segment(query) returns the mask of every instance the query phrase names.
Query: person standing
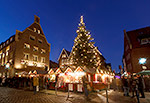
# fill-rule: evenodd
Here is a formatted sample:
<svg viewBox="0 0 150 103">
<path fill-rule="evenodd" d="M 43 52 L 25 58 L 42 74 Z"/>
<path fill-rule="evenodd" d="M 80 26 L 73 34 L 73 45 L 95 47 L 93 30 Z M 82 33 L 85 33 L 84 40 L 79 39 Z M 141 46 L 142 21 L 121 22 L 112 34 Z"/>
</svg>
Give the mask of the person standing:
<svg viewBox="0 0 150 103">
<path fill-rule="evenodd" d="M 145 85 L 144 81 L 143 76 L 140 76 L 139 78 L 139 82 L 138 87 L 140 94 L 141 92 L 141 97 L 139 98 L 145 98 L 144 89 L 145 89 Z"/>
<path fill-rule="evenodd" d="M 39 84 L 39 80 L 37 76 L 34 76 L 33 79 L 33 87 L 34 93 L 35 95 L 37 90 L 36 89 Z"/>
<path fill-rule="evenodd" d="M 88 83 L 88 79 L 87 74 L 82 77 L 84 92 L 85 96 L 87 100 L 89 100 L 89 96 L 88 98 L 89 92 L 87 87 Z"/>
<path fill-rule="evenodd" d="M 122 81 L 123 83 L 124 95 L 125 96 L 129 96 L 129 85 L 127 79 L 126 79 L 123 77 Z"/>
</svg>

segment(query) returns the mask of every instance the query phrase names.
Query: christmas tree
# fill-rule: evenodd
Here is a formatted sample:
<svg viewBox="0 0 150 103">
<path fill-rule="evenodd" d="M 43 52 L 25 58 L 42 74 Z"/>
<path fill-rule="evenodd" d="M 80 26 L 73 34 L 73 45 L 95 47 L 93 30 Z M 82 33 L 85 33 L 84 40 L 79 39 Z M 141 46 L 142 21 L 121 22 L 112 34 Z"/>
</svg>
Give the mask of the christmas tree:
<svg viewBox="0 0 150 103">
<path fill-rule="evenodd" d="M 92 42 L 93 38 L 91 36 L 89 31 L 87 30 L 86 29 L 85 23 L 83 21 L 83 17 L 82 15 L 80 21 L 79 26 L 76 32 L 77 34 L 77 36 L 74 41 L 74 45 L 71 52 L 70 59 L 72 65 L 77 67 L 79 66 L 89 68 L 96 68 L 97 66 L 97 51 L 96 53 L 97 48 L 94 46 L 94 42 Z"/>
</svg>

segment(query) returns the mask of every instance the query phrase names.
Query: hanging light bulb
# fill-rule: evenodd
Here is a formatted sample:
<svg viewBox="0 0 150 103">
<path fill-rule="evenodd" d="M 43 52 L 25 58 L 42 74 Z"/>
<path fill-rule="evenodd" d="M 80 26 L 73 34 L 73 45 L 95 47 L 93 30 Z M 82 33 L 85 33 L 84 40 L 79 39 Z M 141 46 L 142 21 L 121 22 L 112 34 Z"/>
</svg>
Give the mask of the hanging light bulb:
<svg viewBox="0 0 150 103">
<path fill-rule="evenodd" d="M 83 54 L 80 55 L 83 56 Z"/>
</svg>

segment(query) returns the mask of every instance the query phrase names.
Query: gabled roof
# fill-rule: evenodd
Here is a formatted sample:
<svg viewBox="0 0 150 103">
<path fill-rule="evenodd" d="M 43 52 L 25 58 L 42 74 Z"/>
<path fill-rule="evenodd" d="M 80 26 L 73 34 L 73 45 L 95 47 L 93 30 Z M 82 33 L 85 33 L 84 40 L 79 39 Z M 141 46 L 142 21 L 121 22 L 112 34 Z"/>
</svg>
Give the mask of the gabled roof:
<svg viewBox="0 0 150 103">
<path fill-rule="evenodd" d="M 55 62 L 50 60 L 49 63 L 50 66 L 48 67 L 53 68 L 58 68 L 59 67 L 58 63 Z"/>
<path fill-rule="evenodd" d="M 4 44 L 5 43 L 5 46 L 1 48 L 0 49 L 0 50 L 5 47 L 7 46 L 14 41 L 15 41 L 15 35 L 10 36 L 12 37 L 8 37 L 10 38 L 5 41 L 0 43 L 0 46 Z M 6 42 L 9 41 L 8 45 Z M 12 38 L 12 41 L 9 40 Z"/>
<path fill-rule="evenodd" d="M 59 54 L 58 62 L 63 52 L 65 53 L 68 58 L 70 54 L 70 52 L 63 48 L 63 51 L 62 49 L 60 56 Z"/>
</svg>

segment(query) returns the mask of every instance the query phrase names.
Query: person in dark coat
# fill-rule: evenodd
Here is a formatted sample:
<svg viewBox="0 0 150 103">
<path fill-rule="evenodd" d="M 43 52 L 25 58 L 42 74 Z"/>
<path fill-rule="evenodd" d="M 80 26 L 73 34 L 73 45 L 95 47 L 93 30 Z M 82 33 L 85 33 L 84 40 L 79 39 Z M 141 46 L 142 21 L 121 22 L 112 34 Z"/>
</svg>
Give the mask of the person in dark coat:
<svg viewBox="0 0 150 103">
<path fill-rule="evenodd" d="M 129 96 L 129 85 L 128 80 L 123 77 L 122 81 L 123 85 L 124 92 L 124 96 Z"/>
<path fill-rule="evenodd" d="M 139 78 L 139 82 L 138 87 L 139 91 L 141 94 L 141 98 L 145 98 L 144 89 L 145 89 L 145 85 L 144 81 L 143 76 L 140 76 Z"/>
<path fill-rule="evenodd" d="M 87 88 L 88 83 L 88 79 L 87 74 L 83 76 L 82 79 L 84 91 L 85 96 L 87 100 L 90 100 L 88 96 L 89 94 L 89 92 Z"/>
</svg>

